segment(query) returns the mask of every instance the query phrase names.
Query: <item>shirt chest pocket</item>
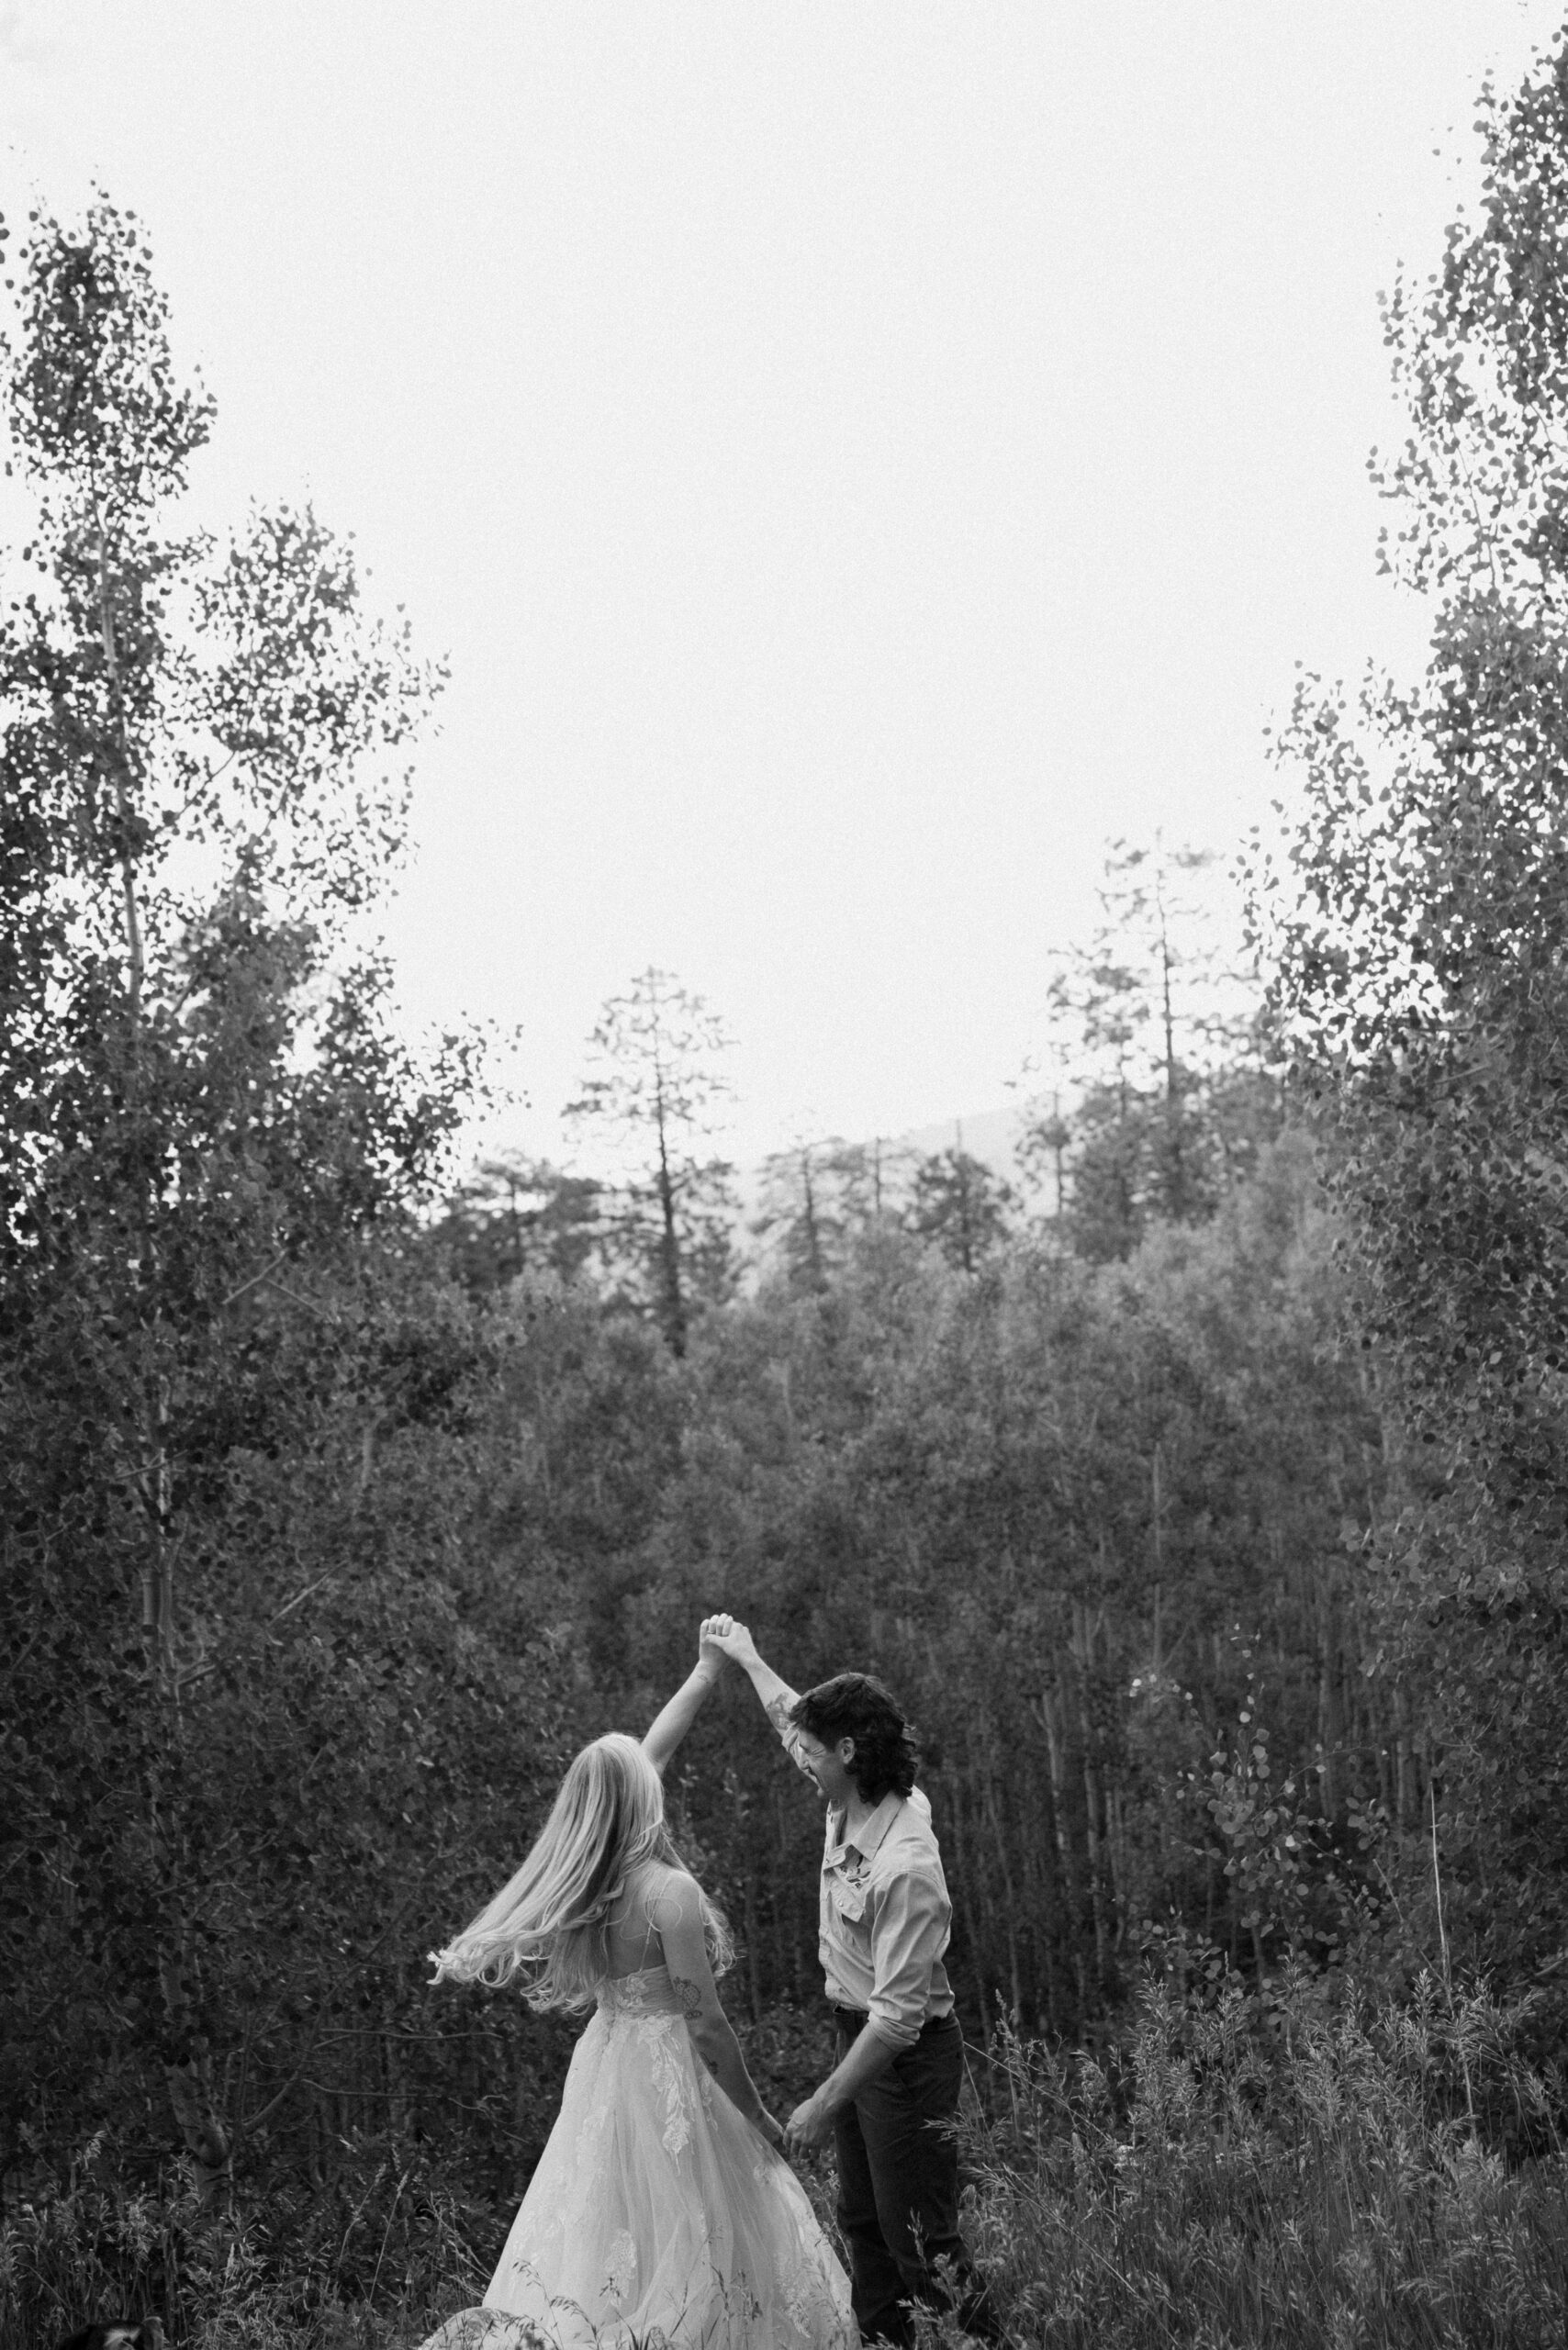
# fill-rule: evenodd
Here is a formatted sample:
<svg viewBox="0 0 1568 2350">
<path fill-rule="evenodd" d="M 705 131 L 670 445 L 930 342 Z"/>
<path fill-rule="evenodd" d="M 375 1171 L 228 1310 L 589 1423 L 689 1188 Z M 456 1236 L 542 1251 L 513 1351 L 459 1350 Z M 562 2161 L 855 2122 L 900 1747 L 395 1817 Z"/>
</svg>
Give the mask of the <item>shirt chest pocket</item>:
<svg viewBox="0 0 1568 2350">
<path fill-rule="evenodd" d="M 833 1881 L 830 1897 L 834 1908 L 841 1919 L 848 1923 L 857 1924 L 863 1921 L 868 1904 L 869 1888 L 866 1883 L 855 1883 L 843 1876 L 837 1876 Z"/>
</svg>

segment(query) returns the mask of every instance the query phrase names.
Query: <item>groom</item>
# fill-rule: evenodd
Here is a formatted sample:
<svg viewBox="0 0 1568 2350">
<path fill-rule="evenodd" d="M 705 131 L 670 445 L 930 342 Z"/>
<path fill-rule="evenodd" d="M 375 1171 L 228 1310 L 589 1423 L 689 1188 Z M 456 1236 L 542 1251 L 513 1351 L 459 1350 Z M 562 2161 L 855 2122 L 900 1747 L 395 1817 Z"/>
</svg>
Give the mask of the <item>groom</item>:
<svg viewBox="0 0 1568 2350">
<path fill-rule="evenodd" d="M 762 1659 L 746 1627 L 725 1614 L 705 1619 L 701 1637 L 744 1668 L 778 1735 L 827 1804 L 826 1834 L 819 1892 L 819 1949 L 836 2025 L 835 2069 L 788 2120 L 785 2144 L 794 2152 L 835 2141 L 839 2186 L 837 2219 L 851 2251 L 854 2311 L 864 2341 L 913 2343 L 913 2303 L 954 2310 L 963 2330 L 993 2339 L 997 2331 L 959 2235 L 956 2119 L 963 2068 L 962 2038 L 944 1964 L 951 1910 L 927 1798 L 913 1786 L 917 1745 L 896 1702 L 876 1679 L 846 1672 L 799 1696 Z"/>
</svg>

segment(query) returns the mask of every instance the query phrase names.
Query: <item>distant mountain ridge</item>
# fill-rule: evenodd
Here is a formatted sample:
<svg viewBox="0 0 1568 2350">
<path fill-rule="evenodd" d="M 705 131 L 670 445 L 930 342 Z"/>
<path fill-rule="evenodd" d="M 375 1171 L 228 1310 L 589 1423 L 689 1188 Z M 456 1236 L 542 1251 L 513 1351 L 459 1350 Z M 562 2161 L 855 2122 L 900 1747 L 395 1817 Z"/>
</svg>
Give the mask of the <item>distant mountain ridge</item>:
<svg viewBox="0 0 1568 2350">
<path fill-rule="evenodd" d="M 1016 1145 L 1028 1113 L 1021 1105 L 982 1111 L 879 1137 L 885 1148 L 924 1158 L 959 1147 L 1005 1181 L 1016 1186 L 1020 1181 Z M 741 1165 L 735 1171 L 740 1201 L 738 1222 L 746 1225 L 757 1210 L 765 1181 L 765 1162 Z M 868 1148 L 874 1137 L 866 1136 L 855 1137 L 857 1145 Z"/>
<path fill-rule="evenodd" d="M 893 1138 L 897 1144 L 925 1157 L 959 1147 L 1012 1183 L 1018 1179 L 1017 1143 L 1028 1114 L 1022 1106 L 1009 1106 L 975 1113 L 908 1131 Z"/>
</svg>

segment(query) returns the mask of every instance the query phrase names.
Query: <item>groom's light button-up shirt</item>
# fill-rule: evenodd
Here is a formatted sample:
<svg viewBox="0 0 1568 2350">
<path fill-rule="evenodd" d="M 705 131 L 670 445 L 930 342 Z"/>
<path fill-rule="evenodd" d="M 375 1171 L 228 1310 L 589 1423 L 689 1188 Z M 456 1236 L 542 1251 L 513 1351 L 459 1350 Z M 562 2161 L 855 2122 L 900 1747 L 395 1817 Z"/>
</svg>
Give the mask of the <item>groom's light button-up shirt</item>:
<svg viewBox="0 0 1568 2350">
<path fill-rule="evenodd" d="M 835 2005 L 865 2011 L 879 2034 L 900 2047 L 913 2044 L 924 2022 L 951 2013 L 954 2001 L 943 1962 L 950 1936 L 951 1908 L 927 1798 L 918 1788 L 907 1798 L 889 1794 L 851 1840 L 842 1840 L 844 1813 L 829 1811 L 820 1887 L 819 1947 L 829 1998 Z"/>
<path fill-rule="evenodd" d="M 927 1797 L 917 1788 L 906 1798 L 890 1793 L 851 1839 L 843 1838 L 844 1811 L 828 1810 L 819 1901 L 819 1952 L 831 2003 L 864 2012 L 880 2035 L 899 2047 L 913 2045 L 925 2022 L 952 2013 L 954 2000 L 943 1962 L 950 1937 L 951 1908 Z M 786 1734 L 784 1743 L 805 1769 L 791 1738 Z"/>
</svg>

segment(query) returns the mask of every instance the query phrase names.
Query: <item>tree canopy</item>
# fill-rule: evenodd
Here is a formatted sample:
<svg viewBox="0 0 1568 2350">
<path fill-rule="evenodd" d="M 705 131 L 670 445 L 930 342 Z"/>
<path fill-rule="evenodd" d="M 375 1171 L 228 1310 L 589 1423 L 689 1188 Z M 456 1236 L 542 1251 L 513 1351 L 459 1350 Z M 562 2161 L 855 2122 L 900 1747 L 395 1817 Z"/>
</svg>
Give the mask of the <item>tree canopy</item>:
<svg viewBox="0 0 1568 2350">
<path fill-rule="evenodd" d="M 1563 1139 L 1568 923 L 1567 487 L 1562 439 L 1568 359 L 1563 308 L 1568 52 L 1560 43 L 1516 93 L 1484 97 L 1484 187 L 1477 218 L 1456 223 L 1434 278 L 1397 285 L 1386 307 L 1387 334 L 1411 430 L 1375 472 L 1392 509 L 1385 561 L 1432 611 L 1430 665 L 1414 685 L 1371 677 L 1355 703 L 1314 679 L 1304 683 L 1280 747 L 1303 781 L 1284 859 L 1257 864 L 1257 899 L 1281 1032 L 1327 1139 L 1327 1165 L 1356 1277 L 1354 1329 L 1378 1363 L 1401 1467 L 1401 1515 L 1379 1551 L 1403 1589 L 1397 1622 L 1436 1708 L 1451 1833 L 1505 1942 L 1526 1931 L 1546 1949 L 1562 1931 L 1563 1698 L 1564 1378 L 1568 1378 L 1568 1164 Z M 1513 1892 L 1499 1914 L 1494 1876 L 1500 1837 L 1510 1848 Z"/>
</svg>

